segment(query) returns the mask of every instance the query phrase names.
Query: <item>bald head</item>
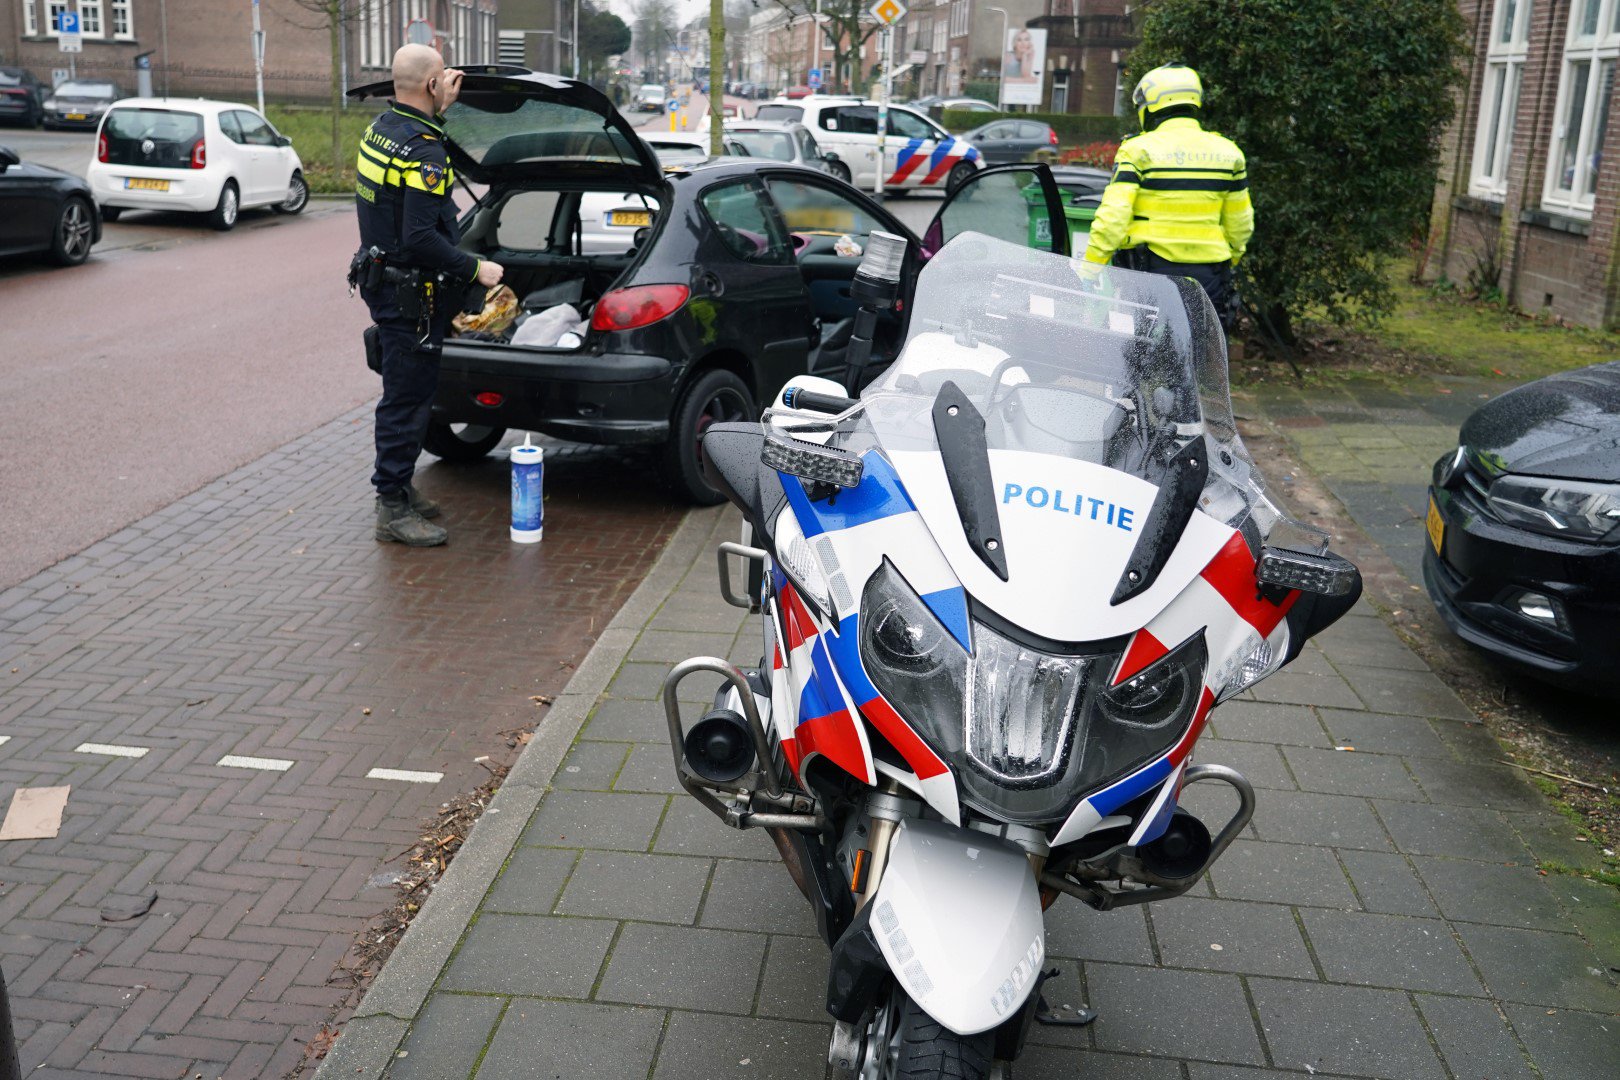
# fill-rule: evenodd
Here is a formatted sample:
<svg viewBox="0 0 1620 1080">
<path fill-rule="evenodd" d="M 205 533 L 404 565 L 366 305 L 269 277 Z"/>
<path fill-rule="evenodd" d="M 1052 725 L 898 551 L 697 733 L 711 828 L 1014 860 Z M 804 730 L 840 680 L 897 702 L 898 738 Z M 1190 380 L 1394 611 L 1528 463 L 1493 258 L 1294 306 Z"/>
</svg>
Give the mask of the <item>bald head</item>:
<svg viewBox="0 0 1620 1080">
<path fill-rule="evenodd" d="M 392 65 L 392 75 L 396 98 L 402 99 L 427 95 L 429 81 L 440 75 L 444 69 L 443 59 L 439 52 L 428 45 L 411 43 L 403 46 L 394 54 Z"/>
</svg>

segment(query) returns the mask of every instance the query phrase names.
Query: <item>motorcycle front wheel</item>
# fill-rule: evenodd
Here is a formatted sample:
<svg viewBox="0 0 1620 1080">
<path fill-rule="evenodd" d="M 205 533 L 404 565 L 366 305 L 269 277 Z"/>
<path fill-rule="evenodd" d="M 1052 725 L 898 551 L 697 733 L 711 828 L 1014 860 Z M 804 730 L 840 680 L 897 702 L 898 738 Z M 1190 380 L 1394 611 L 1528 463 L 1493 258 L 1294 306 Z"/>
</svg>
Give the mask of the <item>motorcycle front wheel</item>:
<svg viewBox="0 0 1620 1080">
<path fill-rule="evenodd" d="M 868 1024 L 859 1080 L 1002 1080 L 1010 1075 L 1009 1067 L 993 1062 L 994 1031 L 965 1036 L 956 1034 L 935 1021 L 897 985 L 892 988 L 889 1001 L 875 1011 Z"/>
</svg>

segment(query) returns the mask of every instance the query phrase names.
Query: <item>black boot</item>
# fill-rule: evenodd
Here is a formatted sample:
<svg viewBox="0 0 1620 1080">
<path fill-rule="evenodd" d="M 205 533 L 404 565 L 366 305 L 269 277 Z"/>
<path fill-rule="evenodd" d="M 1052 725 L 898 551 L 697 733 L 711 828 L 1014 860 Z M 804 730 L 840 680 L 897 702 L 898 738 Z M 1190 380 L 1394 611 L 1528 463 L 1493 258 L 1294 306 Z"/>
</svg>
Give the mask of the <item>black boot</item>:
<svg viewBox="0 0 1620 1080">
<path fill-rule="evenodd" d="M 408 491 L 401 491 L 387 495 L 378 495 L 376 500 L 377 512 L 375 535 L 379 541 L 392 541 L 415 547 L 428 547 L 446 544 L 448 534 L 446 530 L 429 522 L 411 506 Z"/>
<path fill-rule="evenodd" d="M 414 485 L 409 485 L 407 489 L 410 506 L 422 517 L 426 519 L 435 519 L 441 514 L 441 508 L 437 503 L 414 487 Z"/>
</svg>

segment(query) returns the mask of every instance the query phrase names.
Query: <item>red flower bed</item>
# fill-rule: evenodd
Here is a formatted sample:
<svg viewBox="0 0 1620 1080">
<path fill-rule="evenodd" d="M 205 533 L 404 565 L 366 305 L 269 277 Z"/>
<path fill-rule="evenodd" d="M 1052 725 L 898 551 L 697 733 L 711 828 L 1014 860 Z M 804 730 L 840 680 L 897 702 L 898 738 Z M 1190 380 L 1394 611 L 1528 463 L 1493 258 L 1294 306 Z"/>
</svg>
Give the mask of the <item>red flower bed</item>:
<svg viewBox="0 0 1620 1080">
<path fill-rule="evenodd" d="M 1063 150 L 1059 158 L 1060 164 L 1074 164 L 1111 170 L 1120 143 L 1116 141 L 1097 141 L 1077 147 L 1073 147 Z"/>
</svg>

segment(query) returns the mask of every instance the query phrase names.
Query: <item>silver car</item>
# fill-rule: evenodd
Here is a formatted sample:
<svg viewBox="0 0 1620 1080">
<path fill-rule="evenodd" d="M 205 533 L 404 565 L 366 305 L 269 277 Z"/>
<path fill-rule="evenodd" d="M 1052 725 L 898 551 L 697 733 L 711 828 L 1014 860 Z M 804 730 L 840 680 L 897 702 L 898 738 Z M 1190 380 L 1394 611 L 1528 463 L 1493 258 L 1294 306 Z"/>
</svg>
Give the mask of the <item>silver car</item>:
<svg viewBox="0 0 1620 1080">
<path fill-rule="evenodd" d="M 804 124 L 788 121 L 735 120 L 725 122 L 726 137 L 741 144 L 751 156 L 803 165 L 826 173 L 847 182 L 851 176 L 848 167 L 834 155 L 824 154 L 809 129 Z"/>
</svg>

